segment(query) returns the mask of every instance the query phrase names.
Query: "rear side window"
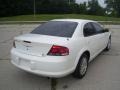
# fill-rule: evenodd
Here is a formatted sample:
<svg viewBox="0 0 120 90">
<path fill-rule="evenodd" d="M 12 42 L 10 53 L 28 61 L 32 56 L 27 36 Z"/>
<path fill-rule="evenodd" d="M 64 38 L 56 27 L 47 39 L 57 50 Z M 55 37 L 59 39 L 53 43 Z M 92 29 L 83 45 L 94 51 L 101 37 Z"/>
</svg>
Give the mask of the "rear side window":
<svg viewBox="0 0 120 90">
<path fill-rule="evenodd" d="M 88 23 L 84 25 L 83 32 L 84 36 L 91 36 L 95 34 L 96 32 L 91 23 Z"/>
<path fill-rule="evenodd" d="M 66 37 L 72 37 L 73 34 L 78 24 L 77 22 L 73 22 L 63 21 L 50 21 L 44 24 L 39 26 L 30 33 L 36 34 L 47 35 L 53 36 Z"/>
</svg>

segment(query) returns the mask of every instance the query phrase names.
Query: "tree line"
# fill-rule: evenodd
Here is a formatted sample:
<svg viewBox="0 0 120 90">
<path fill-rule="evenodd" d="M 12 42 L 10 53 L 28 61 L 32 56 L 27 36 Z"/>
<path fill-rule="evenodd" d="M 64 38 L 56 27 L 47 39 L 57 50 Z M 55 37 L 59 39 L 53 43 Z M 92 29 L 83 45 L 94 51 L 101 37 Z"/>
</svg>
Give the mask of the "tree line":
<svg viewBox="0 0 120 90">
<path fill-rule="evenodd" d="M 94 15 L 98 15 L 105 16 L 103 15 L 115 16 L 119 17 L 120 15 L 120 0 L 105 0 L 105 2 L 107 6 L 104 8 L 99 5 L 98 0 L 90 0 L 87 2 L 81 3 L 79 4 L 74 1 L 76 0 L 0 0 L 0 14 L 1 18 L 3 16 L 8 16 L 21 15 L 34 14 L 32 13 L 41 14 L 73 14 L 71 13 L 78 14 L 83 14 Z"/>
</svg>

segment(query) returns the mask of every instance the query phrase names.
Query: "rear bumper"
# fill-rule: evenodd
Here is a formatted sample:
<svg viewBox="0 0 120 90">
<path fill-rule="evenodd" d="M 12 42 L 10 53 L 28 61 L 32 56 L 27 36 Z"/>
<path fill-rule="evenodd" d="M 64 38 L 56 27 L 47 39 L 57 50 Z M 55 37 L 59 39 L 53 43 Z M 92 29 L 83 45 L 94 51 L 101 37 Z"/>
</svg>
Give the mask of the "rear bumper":
<svg viewBox="0 0 120 90">
<path fill-rule="evenodd" d="M 41 57 L 29 55 L 18 52 L 17 50 L 13 48 L 11 51 L 11 60 L 12 64 L 13 64 L 17 67 L 21 69 L 35 74 L 44 76 L 49 77 L 56 77 L 56 78 L 65 76 L 73 72 L 74 71 L 74 67 L 73 69 L 71 64 L 70 63 L 70 59 L 69 61 L 67 56 L 58 57 L 60 56 L 47 56 Z"/>
</svg>

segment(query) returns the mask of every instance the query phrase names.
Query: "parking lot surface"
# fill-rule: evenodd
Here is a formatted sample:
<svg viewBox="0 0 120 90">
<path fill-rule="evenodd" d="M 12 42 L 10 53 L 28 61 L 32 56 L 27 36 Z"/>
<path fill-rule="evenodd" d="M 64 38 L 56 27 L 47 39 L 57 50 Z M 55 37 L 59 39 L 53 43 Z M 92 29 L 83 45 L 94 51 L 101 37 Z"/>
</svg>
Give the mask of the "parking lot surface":
<svg viewBox="0 0 120 90">
<path fill-rule="evenodd" d="M 120 90 L 120 25 L 108 25 L 104 27 L 109 27 L 112 32 L 112 46 L 110 51 L 108 52 L 103 52 L 92 61 L 89 65 L 88 71 L 85 77 L 81 80 L 73 78 L 72 75 L 67 76 L 62 78 L 57 79 L 55 89 L 58 90 Z M 28 33 L 34 28 L 38 26 L 38 24 L 25 24 L 27 25 L 21 24 L 4 25 L 6 24 L 2 25 L 0 25 L 0 90 L 50 90 L 51 88 L 51 80 L 45 77 L 43 77 L 31 74 L 21 70 L 17 68 L 10 63 L 10 50 L 12 47 L 13 38 L 16 36 L 26 33 Z"/>
</svg>

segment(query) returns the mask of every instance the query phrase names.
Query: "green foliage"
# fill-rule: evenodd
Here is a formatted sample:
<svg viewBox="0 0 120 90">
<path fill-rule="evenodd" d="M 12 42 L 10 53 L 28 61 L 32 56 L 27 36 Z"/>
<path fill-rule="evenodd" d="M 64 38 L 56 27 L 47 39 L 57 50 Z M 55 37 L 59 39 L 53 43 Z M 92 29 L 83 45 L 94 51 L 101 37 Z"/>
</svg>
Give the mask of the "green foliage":
<svg viewBox="0 0 120 90">
<path fill-rule="evenodd" d="M 76 13 L 79 14 L 87 14 L 87 5 L 85 1 L 82 5 L 81 3 L 79 4 L 78 5 L 78 6 L 76 10 Z"/>
<path fill-rule="evenodd" d="M 88 1 L 88 14 L 93 15 L 104 15 L 105 11 L 105 9 L 100 6 L 98 2 L 98 0 L 90 0 L 92 1 Z"/>
<path fill-rule="evenodd" d="M 120 17 L 120 0 L 107 0 L 105 1 L 107 5 L 107 10 L 111 11 L 109 10 L 111 10 L 112 13 L 111 14 L 116 16 L 119 17 Z"/>
<path fill-rule="evenodd" d="M 82 14 L 99 15 L 104 15 L 104 9 L 101 7 L 100 6 L 97 0 L 92 0 L 88 2 L 88 4 L 87 6 L 87 2 L 86 2 L 79 4 L 75 3 L 75 0 L 35 0 L 35 8 L 36 14 L 72 14 L 70 13 L 78 14 Z M 34 13 L 33 9 L 34 11 L 34 0 L 0 0 L 0 16 L 10 16 L 21 15 L 32 14 Z M 89 11 L 88 9 L 89 7 Z"/>
<path fill-rule="evenodd" d="M 33 1 L 34 0 L 0 0 L 0 16 L 10 16 L 22 14 L 30 14 L 33 8 L 33 3 L 32 5 Z"/>
</svg>

